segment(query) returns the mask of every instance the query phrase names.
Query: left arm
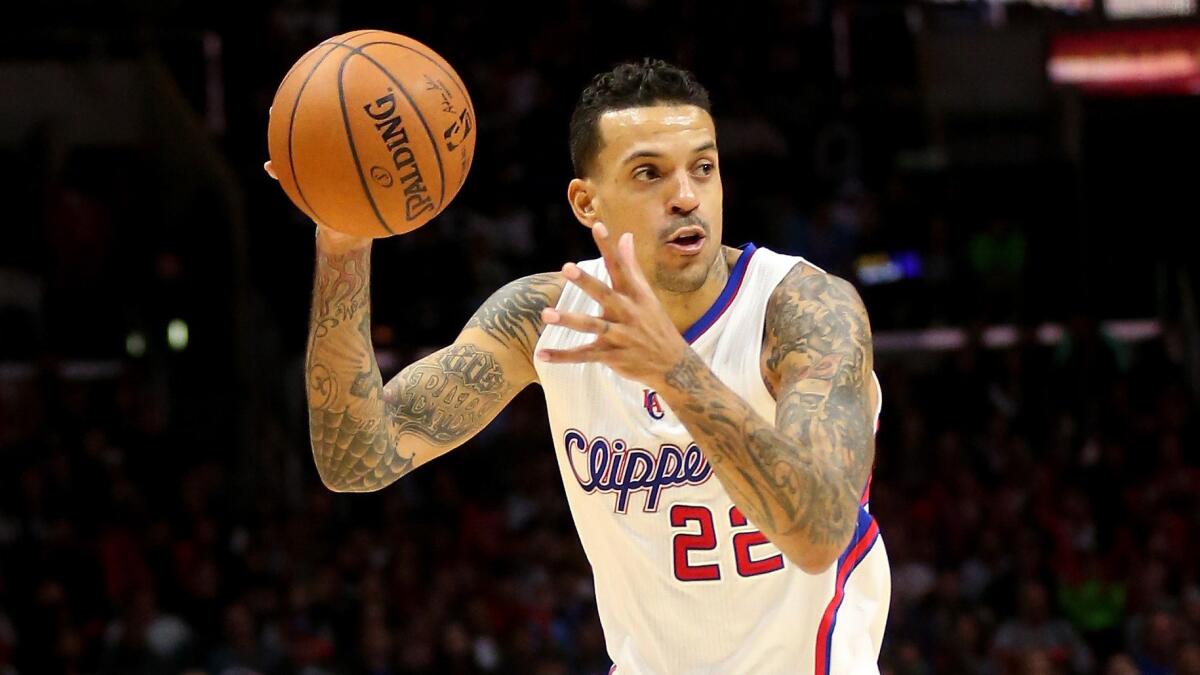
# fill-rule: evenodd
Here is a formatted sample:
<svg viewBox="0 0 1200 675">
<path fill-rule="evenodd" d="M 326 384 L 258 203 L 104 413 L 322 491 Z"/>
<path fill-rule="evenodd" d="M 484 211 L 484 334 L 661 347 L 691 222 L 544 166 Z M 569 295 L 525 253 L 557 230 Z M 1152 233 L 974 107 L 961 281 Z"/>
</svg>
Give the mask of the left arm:
<svg viewBox="0 0 1200 675">
<path fill-rule="evenodd" d="M 774 424 L 757 414 L 747 403 L 720 380 L 689 348 L 663 377 L 668 386 L 658 391 L 703 448 L 723 486 L 746 516 L 792 561 L 811 574 L 825 570 L 843 552 L 855 530 L 861 493 L 874 459 L 871 395 L 872 352 L 869 325 L 861 300 L 848 282 L 804 266 L 789 273 L 773 294 L 767 309 L 764 353 L 777 404 Z"/>
<path fill-rule="evenodd" d="M 544 322 L 598 335 L 593 343 L 570 350 L 544 350 L 537 357 L 553 362 L 603 362 L 621 375 L 654 387 L 696 439 L 734 503 L 791 561 L 812 574 L 828 569 L 849 543 L 856 525 L 859 499 L 874 457 L 870 385 L 873 360 L 869 324 L 861 300 L 848 282 L 807 267 L 792 270 L 772 295 L 767 314 L 766 365 L 778 404 L 774 423 L 757 414 L 747 402 L 726 386 L 690 348 L 662 309 L 636 263 L 630 234 L 613 247 L 603 229 L 592 228 L 613 280 L 611 288 L 568 263 L 562 273 L 602 305 L 602 317 L 544 311 Z"/>
</svg>

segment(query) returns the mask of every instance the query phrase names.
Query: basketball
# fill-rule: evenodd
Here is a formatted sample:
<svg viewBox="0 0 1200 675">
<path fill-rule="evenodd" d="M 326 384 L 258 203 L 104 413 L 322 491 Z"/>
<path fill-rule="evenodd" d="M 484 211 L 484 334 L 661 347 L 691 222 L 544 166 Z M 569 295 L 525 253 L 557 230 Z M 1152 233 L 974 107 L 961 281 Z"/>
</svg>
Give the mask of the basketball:
<svg viewBox="0 0 1200 675">
<path fill-rule="evenodd" d="M 284 77 L 273 99 L 268 130 L 269 153 L 276 177 L 291 201 L 318 224 L 355 236 L 378 238 L 404 233 L 421 226 L 439 214 L 461 189 L 471 164 L 475 145 L 475 118 L 471 101 L 459 76 L 445 60 L 426 45 L 405 36 L 378 30 L 360 30 L 329 38 L 302 56 Z"/>
</svg>

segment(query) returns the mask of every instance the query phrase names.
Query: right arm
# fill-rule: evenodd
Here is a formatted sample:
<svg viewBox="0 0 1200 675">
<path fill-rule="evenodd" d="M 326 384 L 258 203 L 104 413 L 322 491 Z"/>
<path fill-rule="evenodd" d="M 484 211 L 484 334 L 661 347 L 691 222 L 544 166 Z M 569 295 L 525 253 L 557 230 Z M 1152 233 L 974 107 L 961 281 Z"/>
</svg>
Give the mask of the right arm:
<svg viewBox="0 0 1200 675">
<path fill-rule="evenodd" d="M 561 274 L 540 274 L 516 280 L 493 294 L 474 315 L 453 343 L 408 366 L 384 386 L 370 338 L 370 240 L 347 237 L 319 228 L 317 240 L 317 259 L 305 370 L 311 441 L 315 463 L 324 485 L 337 492 L 369 492 L 383 488 L 419 466 L 464 443 L 485 427 L 520 390 L 536 379 L 531 352 L 542 330 L 541 309 L 556 304 L 564 282 Z"/>
</svg>

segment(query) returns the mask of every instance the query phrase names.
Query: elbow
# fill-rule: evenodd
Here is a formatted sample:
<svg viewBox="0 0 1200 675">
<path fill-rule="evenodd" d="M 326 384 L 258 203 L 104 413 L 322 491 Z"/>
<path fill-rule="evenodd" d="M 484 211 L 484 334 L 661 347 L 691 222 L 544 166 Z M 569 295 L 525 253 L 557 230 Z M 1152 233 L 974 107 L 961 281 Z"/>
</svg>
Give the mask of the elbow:
<svg viewBox="0 0 1200 675">
<path fill-rule="evenodd" d="M 809 546 L 791 553 L 784 551 L 784 556 L 806 573 L 812 575 L 818 575 L 823 573 L 835 564 L 840 554 L 840 550 L 836 550 L 831 547 L 821 547 Z"/>
<path fill-rule="evenodd" d="M 378 491 L 383 486 L 371 486 L 360 484 L 353 484 L 345 482 L 326 479 L 323 475 L 322 478 L 322 484 L 330 491 L 336 493 L 365 493 Z"/>
<path fill-rule="evenodd" d="M 353 492 L 349 485 L 344 482 L 337 479 L 323 471 L 318 471 L 321 481 L 325 488 L 334 493 L 342 493 Z"/>
<path fill-rule="evenodd" d="M 368 493 L 380 491 L 397 480 L 412 469 L 411 460 L 403 463 L 377 467 L 364 473 L 350 472 L 348 476 L 346 471 L 339 470 L 335 467 L 322 467 L 318 464 L 318 473 L 325 488 L 335 493 Z"/>
<path fill-rule="evenodd" d="M 814 540 L 813 532 L 799 532 L 794 534 L 778 547 L 787 559 L 807 574 L 820 575 L 836 564 L 839 558 L 850 546 L 853 539 L 854 528 L 844 533 L 832 534 L 820 540 Z"/>
<path fill-rule="evenodd" d="M 387 483 L 373 483 L 360 479 L 356 481 L 350 481 L 333 477 L 323 472 L 319 472 L 322 484 L 330 491 L 336 493 L 366 493 L 378 491 L 385 487 Z"/>
</svg>

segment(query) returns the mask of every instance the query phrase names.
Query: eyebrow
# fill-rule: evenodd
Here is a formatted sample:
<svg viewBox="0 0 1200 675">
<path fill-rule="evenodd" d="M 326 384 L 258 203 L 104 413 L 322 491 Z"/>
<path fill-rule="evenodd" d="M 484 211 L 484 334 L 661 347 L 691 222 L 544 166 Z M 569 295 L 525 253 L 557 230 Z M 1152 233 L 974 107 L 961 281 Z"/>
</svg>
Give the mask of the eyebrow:
<svg viewBox="0 0 1200 675">
<path fill-rule="evenodd" d="M 642 158 L 654 158 L 663 157 L 662 153 L 651 150 L 638 150 L 630 154 L 622 160 L 621 165 L 625 164 L 635 159 Z M 709 141 L 693 149 L 692 154 L 697 154 L 709 150 L 715 149 L 716 145 L 714 141 Z"/>
</svg>

